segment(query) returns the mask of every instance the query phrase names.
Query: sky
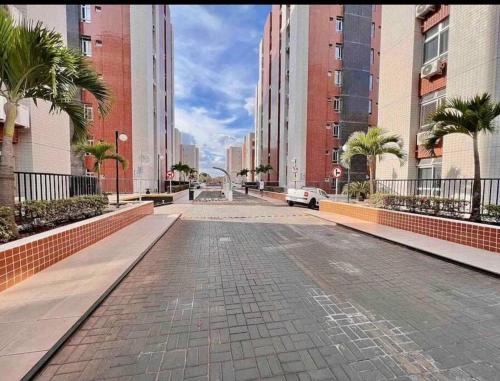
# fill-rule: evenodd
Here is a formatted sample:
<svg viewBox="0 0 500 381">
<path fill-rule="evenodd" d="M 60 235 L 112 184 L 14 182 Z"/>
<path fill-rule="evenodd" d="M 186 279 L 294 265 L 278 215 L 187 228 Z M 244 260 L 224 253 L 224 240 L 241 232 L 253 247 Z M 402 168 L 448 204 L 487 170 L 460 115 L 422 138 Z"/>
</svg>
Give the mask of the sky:
<svg viewBox="0 0 500 381">
<path fill-rule="evenodd" d="M 258 48 L 266 18 L 271 9 L 270 5 L 171 5 L 171 20 L 174 32 L 174 80 L 175 102 L 175 125 L 183 134 L 183 144 L 196 144 L 200 150 L 200 170 L 215 175 L 221 175 L 220 171 L 212 169 L 213 166 L 226 168 L 226 147 L 233 145 L 241 145 L 246 134 L 254 130 L 254 119 L 255 89 L 258 79 Z"/>
</svg>

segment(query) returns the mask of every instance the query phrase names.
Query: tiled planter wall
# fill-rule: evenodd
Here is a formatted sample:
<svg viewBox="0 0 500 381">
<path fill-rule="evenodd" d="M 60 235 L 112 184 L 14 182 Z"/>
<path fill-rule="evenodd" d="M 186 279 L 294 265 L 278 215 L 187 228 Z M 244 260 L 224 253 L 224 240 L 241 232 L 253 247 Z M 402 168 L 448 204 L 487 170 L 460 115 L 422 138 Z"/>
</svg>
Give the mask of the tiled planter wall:
<svg viewBox="0 0 500 381">
<path fill-rule="evenodd" d="M 355 218 L 425 235 L 436 238 L 469 246 L 495 252 L 500 253 L 500 227 L 475 223 L 415 214 L 368 207 L 352 204 L 341 203 L 329 201 L 320 201 L 320 211 L 331 212 Z"/>
<path fill-rule="evenodd" d="M 284 201 L 286 201 L 286 193 L 282 193 L 265 191 L 263 193 L 264 196 L 279 200 Z M 253 196 L 260 195 L 260 191 L 259 190 L 249 189 L 249 190 L 255 195 Z"/>
<path fill-rule="evenodd" d="M 153 214 L 153 202 L 145 202 L 140 204 L 127 207 L 121 210 L 75 223 L 1 245 L 0 246 L 0 291 L 4 290 L 67 257 L 89 246 L 149 214 Z"/>
</svg>

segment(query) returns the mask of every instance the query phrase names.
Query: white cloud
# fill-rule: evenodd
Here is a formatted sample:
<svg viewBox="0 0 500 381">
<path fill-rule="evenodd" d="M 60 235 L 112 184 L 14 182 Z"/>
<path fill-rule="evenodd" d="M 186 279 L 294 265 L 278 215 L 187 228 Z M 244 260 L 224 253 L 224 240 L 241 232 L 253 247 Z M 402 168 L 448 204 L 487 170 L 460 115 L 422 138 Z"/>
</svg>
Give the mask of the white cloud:
<svg viewBox="0 0 500 381">
<path fill-rule="evenodd" d="M 244 109 L 247 111 L 249 115 L 254 115 L 255 107 L 255 97 L 253 96 L 254 97 L 249 97 L 245 99 Z"/>
</svg>

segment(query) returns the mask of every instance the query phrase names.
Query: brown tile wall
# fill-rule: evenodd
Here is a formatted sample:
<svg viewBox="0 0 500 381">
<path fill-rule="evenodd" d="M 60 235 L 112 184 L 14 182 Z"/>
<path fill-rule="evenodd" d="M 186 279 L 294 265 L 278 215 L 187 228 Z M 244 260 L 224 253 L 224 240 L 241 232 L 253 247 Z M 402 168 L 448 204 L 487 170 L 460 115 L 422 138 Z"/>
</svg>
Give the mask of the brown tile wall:
<svg viewBox="0 0 500 381">
<path fill-rule="evenodd" d="M 104 218 L 81 225 L 23 245 L 3 251 L 0 245 L 0 291 L 4 290 L 69 256 L 89 246 L 147 215 L 153 214 L 153 203 L 151 202 L 120 213 L 111 213 Z"/>
<path fill-rule="evenodd" d="M 328 201 L 320 201 L 320 211 L 335 213 L 408 231 L 477 248 L 500 253 L 500 228 L 486 225 L 434 217 L 413 214 L 353 205 Z"/>
<path fill-rule="evenodd" d="M 286 195 L 285 193 L 281 193 L 275 192 L 264 191 L 264 196 L 275 199 L 283 201 L 286 201 Z M 250 192 L 253 192 L 256 196 L 260 194 L 260 191 L 250 189 Z"/>
</svg>

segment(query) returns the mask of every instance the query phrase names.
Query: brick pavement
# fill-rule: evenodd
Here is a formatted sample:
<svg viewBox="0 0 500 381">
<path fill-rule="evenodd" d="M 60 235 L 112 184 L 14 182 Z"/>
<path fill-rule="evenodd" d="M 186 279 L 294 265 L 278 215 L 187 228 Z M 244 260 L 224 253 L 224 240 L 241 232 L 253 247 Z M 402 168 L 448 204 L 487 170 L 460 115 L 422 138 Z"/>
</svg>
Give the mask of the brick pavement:
<svg viewBox="0 0 500 381">
<path fill-rule="evenodd" d="M 293 380 L 500 380 L 500 279 L 435 258 L 307 216 L 301 208 L 285 208 L 268 205 L 193 205 L 51 360 L 37 380 L 50 380 Z"/>
</svg>

